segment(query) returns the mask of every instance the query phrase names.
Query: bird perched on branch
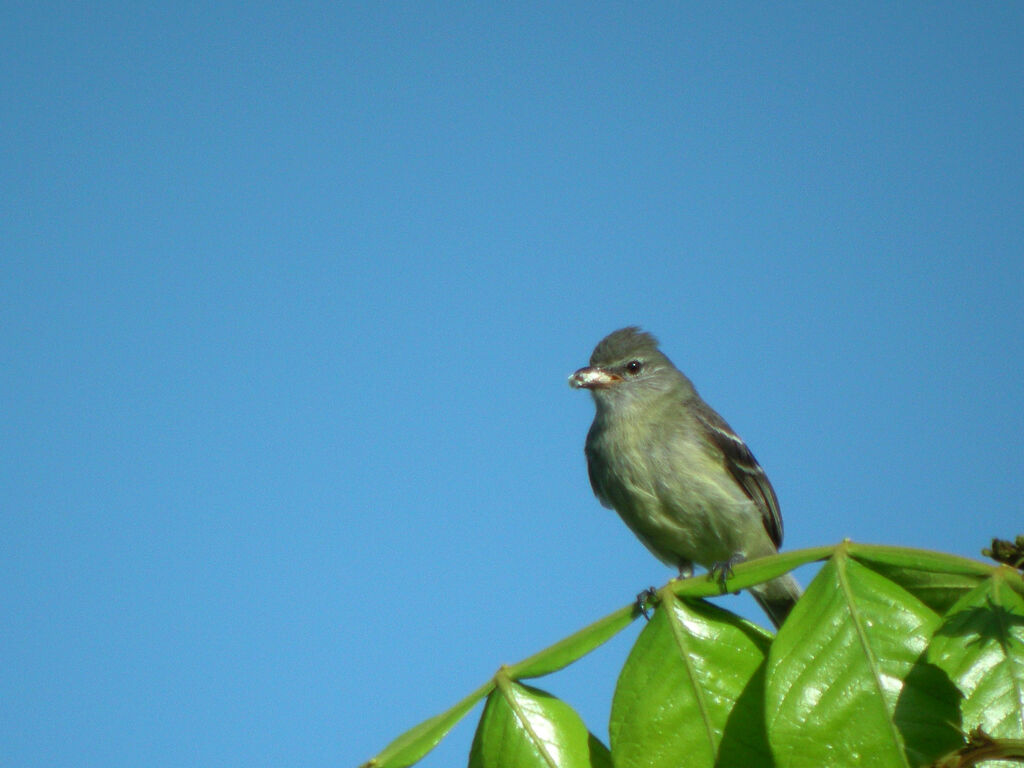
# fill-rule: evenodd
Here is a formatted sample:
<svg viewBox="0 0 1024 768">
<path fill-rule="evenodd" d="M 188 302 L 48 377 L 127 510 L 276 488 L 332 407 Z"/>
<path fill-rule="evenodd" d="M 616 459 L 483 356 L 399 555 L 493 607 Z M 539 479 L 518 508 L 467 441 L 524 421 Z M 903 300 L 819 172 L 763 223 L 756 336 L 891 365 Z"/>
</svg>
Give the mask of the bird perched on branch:
<svg viewBox="0 0 1024 768">
<path fill-rule="evenodd" d="M 775 554 L 782 542 L 783 527 L 778 502 L 770 481 L 744 442 L 699 395 L 690 380 L 660 351 L 655 337 L 632 326 L 612 332 L 595 347 L 589 366 L 576 371 L 569 379 L 571 387 L 589 389 L 596 404 L 596 415 L 586 438 L 585 451 L 592 490 L 603 505 L 614 509 L 645 546 L 662 561 L 679 569 L 680 576 L 692 575 L 694 564 L 725 573 L 739 560 Z M 803 590 L 790 573 L 750 589 L 777 628 L 782 623 Z"/>
</svg>

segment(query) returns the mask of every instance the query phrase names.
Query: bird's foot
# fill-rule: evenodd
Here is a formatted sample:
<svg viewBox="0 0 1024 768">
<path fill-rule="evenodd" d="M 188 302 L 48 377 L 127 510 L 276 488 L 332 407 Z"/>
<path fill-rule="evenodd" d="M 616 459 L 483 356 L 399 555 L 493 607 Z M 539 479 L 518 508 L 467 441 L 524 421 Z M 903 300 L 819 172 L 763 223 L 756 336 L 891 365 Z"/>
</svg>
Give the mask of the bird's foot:
<svg viewBox="0 0 1024 768">
<path fill-rule="evenodd" d="M 717 581 L 720 588 L 724 594 L 727 590 L 726 583 L 728 578 L 733 577 L 733 567 L 746 559 L 744 555 L 740 554 L 735 554 L 726 560 L 713 563 L 708 570 L 709 578 Z"/>
<path fill-rule="evenodd" d="M 636 608 L 642 614 L 646 620 L 650 620 L 649 610 L 657 601 L 657 590 L 652 586 L 639 593 L 636 598 Z"/>
</svg>

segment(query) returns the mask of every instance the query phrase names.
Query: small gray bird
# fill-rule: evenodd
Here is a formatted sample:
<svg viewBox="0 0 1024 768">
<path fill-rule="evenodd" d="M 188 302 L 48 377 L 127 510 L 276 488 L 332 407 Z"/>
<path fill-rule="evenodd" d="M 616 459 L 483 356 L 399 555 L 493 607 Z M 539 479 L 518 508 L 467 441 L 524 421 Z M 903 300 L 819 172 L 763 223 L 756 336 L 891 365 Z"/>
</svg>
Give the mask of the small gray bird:
<svg viewBox="0 0 1024 768">
<path fill-rule="evenodd" d="M 569 379 L 571 387 L 590 389 L 596 405 L 596 414 L 585 443 L 590 483 L 602 505 L 615 509 L 630 529 L 656 557 L 679 570 L 680 576 L 692 575 L 694 562 L 710 570 L 724 569 L 741 560 L 775 554 L 782 541 L 783 528 L 778 502 L 769 480 L 742 439 L 737 436 L 724 419 L 702 400 L 689 379 L 660 351 L 655 337 L 632 326 L 612 332 L 595 347 L 589 366 L 576 371 Z M 795 579 L 789 574 L 752 588 L 753 595 L 778 628 L 802 592 Z"/>
</svg>

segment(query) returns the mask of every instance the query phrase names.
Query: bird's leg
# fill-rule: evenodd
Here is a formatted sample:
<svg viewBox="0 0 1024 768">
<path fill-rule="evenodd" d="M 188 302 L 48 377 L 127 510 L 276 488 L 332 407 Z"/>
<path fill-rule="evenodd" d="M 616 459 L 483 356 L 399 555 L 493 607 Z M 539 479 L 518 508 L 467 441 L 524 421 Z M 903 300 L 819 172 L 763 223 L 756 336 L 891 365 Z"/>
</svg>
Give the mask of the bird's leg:
<svg viewBox="0 0 1024 768">
<path fill-rule="evenodd" d="M 678 579 L 682 580 L 693 576 L 694 569 L 693 562 L 682 560 L 677 563 L 678 573 Z"/>
<path fill-rule="evenodd" d="M 636 609 L 642 614 L 646 620 L 650 621 L 649 609 L 649 605 L 653 604 L 657 599 L 657 590 L 652 586 L 639 593 L 636 598 Z"/>
<path fill-rule="evenodd" d="M 708 570 L 709 578 L 717 581 L 722 592 L 725 593 L 727 590 L 726 585 L 727 579 L 733 576 L 733 567 L 746 559 L 742 553 L 736 553 L 726 560 L 712 563 Z"/>
</svg>

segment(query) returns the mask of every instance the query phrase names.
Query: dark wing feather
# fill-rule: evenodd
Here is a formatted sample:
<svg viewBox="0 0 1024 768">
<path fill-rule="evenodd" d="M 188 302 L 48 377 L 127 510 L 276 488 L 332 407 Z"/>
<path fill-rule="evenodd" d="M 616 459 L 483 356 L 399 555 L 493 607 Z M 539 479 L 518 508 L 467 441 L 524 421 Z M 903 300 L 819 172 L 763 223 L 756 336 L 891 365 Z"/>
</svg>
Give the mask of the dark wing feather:
<svg viewBox="0 0 1024 768">
<path fill-rule="evenodd" d="M 703 401 L 699 401 L 696 413 L 699 420 L 706 427 L 708 436 L 713 443 L 722 451 L 726 467 L 743 489 L 746 494 L 760 509 L 764 526 L 776 548 L 781 546 L 783 534 L 783 525 L 777 497 L 766 475 L 745 443 L 718 414 Z"/>
<path fill-rule="evenodd" d="M 587 461 L 588 475 L 593 492 L 601 504 L 609 509 L 613 507 L 605 491 L 602 478 L 607 476 L 607 465 L 601 452 L 596 449 L 595 445 L 598 441 L 598 425 L 596 419 L 588 433 L 584 451 Z"/>
</svg>

